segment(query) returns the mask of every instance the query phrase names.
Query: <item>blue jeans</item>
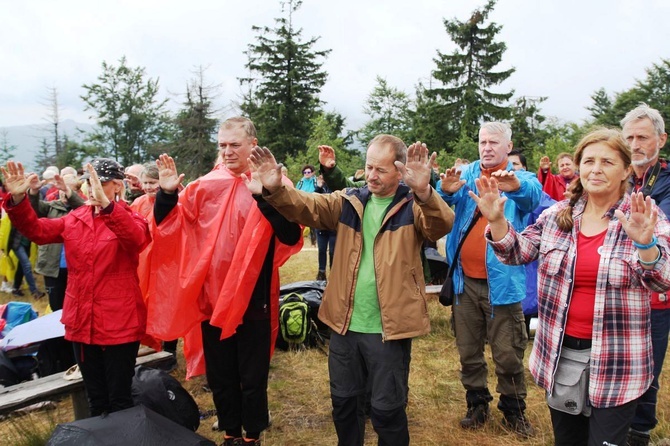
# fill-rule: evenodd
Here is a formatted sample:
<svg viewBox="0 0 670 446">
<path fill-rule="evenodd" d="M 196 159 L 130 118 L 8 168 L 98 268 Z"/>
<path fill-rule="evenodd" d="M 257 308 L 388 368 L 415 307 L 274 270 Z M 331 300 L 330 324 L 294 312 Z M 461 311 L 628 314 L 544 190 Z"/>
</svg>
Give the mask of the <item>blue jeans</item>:
<svg viewBox="0 0 670 446">
<path fill-rule="evenodd" d="M 28 254 L 25 247 L 21 245 L 17 246 L 19 247 L 13 249 L 14 252 L 18 259 L 25 278 L 29 286 L 31 293 L 35 293 L 38 291 L 32 270 L 32 266 L 30 262 Z"/>
<path fill-rule="evenodd" d="M 329 258 L 331 269 L 336 238 L 336 231 L 321 230 L 317 230 L 318 261 L 318 270 L 324 272 L 326 271 L 326 263 Z"/>
<path fill-rule="evenodd" d="M 651 310 L 651 327 L 652 347 L 654 364 L 653 379 L 651 386 L 638 400 L 637 408 L 631 426 L 635 430 L 643 432 L 651 430 L 655 427 L 658 421 L 656 417 L 656 409 L 657 395 L 659 387 L 659 379 L 668 346 L 668 338 L 670 331 L 670 309 Z"/>
</svg>

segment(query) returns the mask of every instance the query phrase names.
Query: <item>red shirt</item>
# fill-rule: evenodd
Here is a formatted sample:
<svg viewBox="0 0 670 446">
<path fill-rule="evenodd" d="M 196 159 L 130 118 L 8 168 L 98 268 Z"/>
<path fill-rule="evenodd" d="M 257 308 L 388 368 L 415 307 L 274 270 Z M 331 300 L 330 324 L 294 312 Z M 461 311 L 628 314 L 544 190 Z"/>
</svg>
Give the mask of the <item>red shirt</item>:
<svg viewBox="0 0 670 446">
<path fill-rule="evenodd" d="M 584 339 L 592 339 L 592 334 L 597 277 L 600 260 L 599 250 L 603 245 L 607 230 L 600 233 L 593 236 L 586 236 L 579 231 L 578 237 L 576 261 L 572 295 L 569 306 L 565 330 L 566 335 Z"/>
</svg>

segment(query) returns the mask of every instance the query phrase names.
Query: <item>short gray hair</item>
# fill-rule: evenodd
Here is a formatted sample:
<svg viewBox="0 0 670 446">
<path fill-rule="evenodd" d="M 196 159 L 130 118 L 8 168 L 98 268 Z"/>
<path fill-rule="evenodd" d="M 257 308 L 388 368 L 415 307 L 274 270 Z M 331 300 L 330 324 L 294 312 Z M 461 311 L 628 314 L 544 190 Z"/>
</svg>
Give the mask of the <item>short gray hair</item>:
<svg viewBox="0 0 670 446">
<path fill-rule="evenodd" d="M 257 137 L 257 132 L 255 127 L 253 123 L 250 119 L 240 116 L 236 116 L 238 117 L 233 117 L 226 120 L 220 125 L 219 129 L 240 128 L 243 130 L 249 139 L 253 139 Z"/>
<path fill-rule="evenodd" d="M 622 129 L 630 122 L 635 120 L 648 119 L 652 122 L 654 128 L 659 136 L 665 134 L 665 124 L 663 119 L 658 110 L 652 108 L 642 101 L 637 107 L 627 113 L 624 118 L 619 122 Z"/>
<path fill-rule="evenodd" d="M 486 130 L 490 133 L 495 133 L 504 135 L 504 136 L 508 142 L 512 140 L 512 131 L 511 126 L 507 123 L 495 121 L 491 122 L 486 122 L 481 125 L 480 130 Z"/>
</svg>

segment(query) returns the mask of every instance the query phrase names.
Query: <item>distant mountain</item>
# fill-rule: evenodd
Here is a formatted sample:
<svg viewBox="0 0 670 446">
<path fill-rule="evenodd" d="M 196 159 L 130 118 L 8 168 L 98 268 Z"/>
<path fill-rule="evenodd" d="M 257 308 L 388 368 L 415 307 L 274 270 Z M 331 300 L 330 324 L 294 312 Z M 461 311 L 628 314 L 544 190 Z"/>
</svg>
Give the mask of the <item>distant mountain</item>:
<svg viewBox="0 0 670 446">
<path fill-rule="evenodd" d="M 51 133 L 52 127 L 49 123 L 20 126 L 0 127 L 0 139 L 6 131 L 8 145 L 17 146 L 14 155 L 14 160 L 22 163 L 30 169 L 35 167 L 33 163 L 35 155 L 39 152 L 41 142 L 45 137 L 49 140 L 52 138 Z M 59 133 L 62 135 L 67 135 L 69 139 L 77 141 L 82 141 L 87 133 L 93 132 L 94 126 L 90 124 L 75 122 L 74 120 L 69 119 L 60 122 L 59 127 Z"/>
</svg>

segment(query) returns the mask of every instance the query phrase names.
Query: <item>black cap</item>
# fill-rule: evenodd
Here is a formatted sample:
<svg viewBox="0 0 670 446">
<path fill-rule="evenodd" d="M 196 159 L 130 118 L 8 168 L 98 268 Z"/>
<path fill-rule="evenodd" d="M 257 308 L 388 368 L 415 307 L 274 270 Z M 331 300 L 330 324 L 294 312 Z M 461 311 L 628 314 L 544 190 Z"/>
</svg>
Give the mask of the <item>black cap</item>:
<svg viewBox="0 0 670 446">
<path fill-rule="evenodd" d="M 121 164 L 114 160 L 109 158 L 96 158 L 91 163 L 97 174 L 101 182 L 107 182 L 116 179 L 121 180 L 125 179 L 124 168 Z M 81 177 L 82 180 L 88 179 L 91 175 L 86 171 Z"/>
</svg>

